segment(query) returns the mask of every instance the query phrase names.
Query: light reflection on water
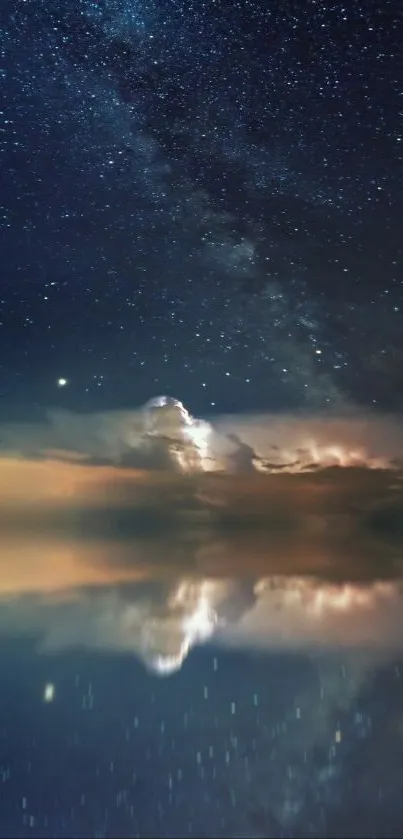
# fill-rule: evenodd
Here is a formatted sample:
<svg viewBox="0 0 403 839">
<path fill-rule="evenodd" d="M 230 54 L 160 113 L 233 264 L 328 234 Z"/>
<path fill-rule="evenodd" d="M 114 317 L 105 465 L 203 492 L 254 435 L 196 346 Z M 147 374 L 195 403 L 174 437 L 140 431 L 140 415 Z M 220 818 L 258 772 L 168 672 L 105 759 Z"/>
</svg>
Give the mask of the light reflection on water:
<svg viewBox="0 0 403 839">
<path fill-rule="evenodd" d="M 65 771 L 59 785 L 53 759 L 44 758 L 48 735 L 36 717 L 20 750 L 27 765 L 41 767 L 42 795 L 58 797 L 66 825 L 79 800 L 69 788 L 72 779 L 95 808 L 100 792 L 106 813 L 119 812 L 121 835 L 273 837 L 277 836 L 398 835 L 403 816 L 399 795 L 403 779 L 403 607 L 403 556 L 394 498 L 390 510 L 383 502 L 381 519 L 361 518 L 350 506 L 348 488 L 326 489 L 315 481 L 302 491 L 279 486 L 275 516 L 256 508 L 256 491 L 220 483 L 202 487 L 202 507 L 189 502 L 188 486 L 169 507 L 158 483 L 151 486 L 152 505 L 138 512 L 126 484 L 108 488 L 109 507 L 98 502 L 106 497 L 104 487 L 54 507 L 46 501 L 28 516 L 19 503 L 4 515 L 0 556 L 0 653 L 5 684 L 11 684 L 19 661 L 18 643 L 24 643 L 24 666 L 36 685 L 36 699 L 20 698 L 21 720 L 41 703 L 51 721 L 54 747 L 63 762 L 72 751 L 84 762 L 91 760 L 100 785 L 95 793 L 79 769 Z M 3 695 L 2 716 L 10 733 L 16 712 L 7 704 L 7 688 Z M 84 835 L 111 835 L 95 818 Z M 360 506 L 372 510 L 374 492 L 370 487 Z M 12 797 L 14 788 L 7 761 L 2 763 Z M 42 825 L 41 836 L 63 835 L 49 830 Z M 222 505 L 223 491 L 231 494 L 231 503 Z M 42 745 L 33 753 L 33 738 Z M 214 503 L 203 507 L 207 495 Z"/>
<path fill-rule="evenodd" d="M 166 749 L 165 728 L 185 725 L 186 744 L 169 756 L 168 811 L 178 835 L 188 795 L 196 826 L 185 835 L 248 836 L 334 835 L 328 829 L 329 811 L 335 825 L 358 825 L 362 836 L 372 835 L 363 815 L 346 817 L 341 798 L 351 782 L 349 760 L 357 760 L 356 749 L 371 750 L 374 729 L 388 740 L 392 712 L 395 735 L 393 748 L 400 755 L 403 719 L 396 709 L 392 691 L 399 690 L 403 658 L 403 589 L 396 552 L 378 541 L 373 549 L 369 570 L 356 544 L 356 559 L 346 556 L 345 536 L 329 538 L 329 529 L 315 528 L 302 538 L 272 539 L 268 532 L 255 540 L 251 532 L 237 539 L 216 531 L 159 534 L 125 541 L 86 540 L 34 533 L 31 539 L 14 534 L 3 540 L 0 562 L 2 597 L 0 615 L 0 654 L 18 637 L 31 644 L 33 660 L 52 675 L 42 687 L 43 702 L 56 710 L 63 705 L 65 655 L 103 655 L 105 678 L 111 680 L 111 657 L 122 664 L 122 677 L 133 704 L 130 727 L 135 719 L 134 739 L 145 736 L 139 720 L 148 726 L 150 742 L 160 742 L 159 755 Z M 232 802 L 228 816 L 228 803 L 212 808 L 214 828 L 204 828 L 202 799 L 214 789 Z M 198 792 L 181 791 L 182 811 L 173 802 L 185 759 L 196 763 L 187 769 L 190 786 L 196 770 Z M 104 697 L 91 683 L 83 696 L 83 708 L 92 713 L 96 701 L 102 705 Z M 157 685 L 172 684 L 173 702 L 185 711 L 178 722 L 166 694 Z M 109 725 L 118 726 L 120 685 L 118 680 L 114 702 L 116 717 L 108 710 Z M 367 784 L 379 784 L 378 774 L 361 765 Z M 378 699 L 384 673 L 395 675 L 393 682 Z M 203 743 L 206 718 L 215 729 Z M 396 773 L 387 782 L 389 790 L 398 783 Z M 234 667 L 227 663 L 234 654 L 240 657 Z M 145 689 L 153 703 L 143 705 Z M 363 533 L 361 552 L 369 544 Z M 90 673 L 94 665 L 88 657 L 86 667 Z M 208 659 L 199 660 L 204 647 Z M 105 739 L 106 754 L 113 747 Z M 178 694 L 177 677 L 183 678 Z M 372 750 L 371 761 L 380 757 Z M 373 573 L 378 556 L 378 574 Z"/>
<path fill-rule="evenodd" d="M 71 533 L 13 533 L 3 538 L 0 560 L 2 606 L 0 627 L 3 632 L 33 633 L 42 649 L 90 647 L 131 651 L 157 673 L 171 673 L 180 668 L 193 646 L 213 641 L 217 645 L 265 649 L 367 649 L 377 655 L 398 651 L 403 638 L 402 584 L 399 577 L 402 567 L 398 546 L 379 540 L 371 542 L 368 533 L 342 529 L 337 517 L 301 529 L 229 532 L 228 527 L 189 525 L 174 529 L 159 527 L 159 531 L 124 539 L 85 539 Z"/>
</svg>

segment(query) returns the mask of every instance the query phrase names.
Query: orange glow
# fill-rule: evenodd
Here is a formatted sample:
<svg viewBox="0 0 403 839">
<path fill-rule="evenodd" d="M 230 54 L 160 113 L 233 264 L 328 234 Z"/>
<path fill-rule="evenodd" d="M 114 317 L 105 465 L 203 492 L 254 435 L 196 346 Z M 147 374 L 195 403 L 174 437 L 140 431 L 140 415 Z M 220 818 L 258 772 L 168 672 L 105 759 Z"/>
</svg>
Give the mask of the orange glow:
<svg viewBox="0 0 403 839">
<path fill-rule="evenodd" d="M 6 506 L 18 504 L 53 504 L 62 503 L 67 505 L 72 502 L 88 502 L 96 492 L 96 488 L 118 480 L 142 483 L 147 482 L 148 473 L 135 470 L 124 469 L 114 466 L 95 466 L 68 462 L 56 459 L 30 460 L 22 458 L 5 457 L 0 459 L 0 505 Z"/>
<path fill-rule="evenodd" d="M 35 540 L 7 539 L 1 541 L 0 556 L 0 596 L 4 597 L 34 593 L 48 594 L 91 586 L 100 586 L 140 580 L 151 575 L 143 567 L 132 564 L 118 569 L 112 564 L 108 565 L 105 559 L 105 545 L 98 543 L 85 544 L 71 541 L 64 543 L 59 540 Z M 109 548 L 112 557 L 114 547 L 112 543 Z"/>
</svg>

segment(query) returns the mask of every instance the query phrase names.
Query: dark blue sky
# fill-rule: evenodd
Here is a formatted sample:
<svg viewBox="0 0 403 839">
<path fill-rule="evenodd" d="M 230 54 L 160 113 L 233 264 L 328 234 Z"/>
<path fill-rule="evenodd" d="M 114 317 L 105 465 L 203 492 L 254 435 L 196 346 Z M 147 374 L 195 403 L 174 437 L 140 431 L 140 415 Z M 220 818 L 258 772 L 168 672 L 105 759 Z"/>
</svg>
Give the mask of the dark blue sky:
<svg viewBox="0 0 403 839">
<path fill-rule="evenodd" d="M 381 408 L 401 408 L 402 361 L 401 196 L 402 155 L 401 96 L 403 77 L 398 59 L 399 6 L 396 2 L 341 4 L 306 2 L 161 2 L 28 0 L 24 3 L 1 3 L 2 96 L 0 145 L 1 261 L 0 394 L 3 413 L 27 412 L 60 402 L 74 409 L 94 410 L 137 404 L 158 393 L 175 394 L 198 413 L 298 407 L 322 408 L 356 400 Z M 70 381 L 62 393 L 55 384 L 60 376 Z"/>
</svg>

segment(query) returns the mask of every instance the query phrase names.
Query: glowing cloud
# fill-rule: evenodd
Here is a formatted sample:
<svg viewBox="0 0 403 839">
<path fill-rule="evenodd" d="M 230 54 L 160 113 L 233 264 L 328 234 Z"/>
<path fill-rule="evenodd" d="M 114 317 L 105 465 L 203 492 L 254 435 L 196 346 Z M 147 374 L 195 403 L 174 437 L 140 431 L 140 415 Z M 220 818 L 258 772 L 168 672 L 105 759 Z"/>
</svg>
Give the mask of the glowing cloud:
<svg viewBox="0 0 403 839">
<path fill-rule="evenodd" d="M 45 423 L 0 425 L 0 450 L 6 455 L 12 454 L 29 458 L 48 457 L 50 452 L 57 452 L 60 459 L 85 459 L 90 462 L 129 465 L 144 469 L 165 469 L 188 473 L 211 471 L 243 472 L 253 470 L 275 473 L 280 471 L 295 472 L 336 465 L 344 467 L 364 465 L 375 469 L 390 466 L 403 456 L 403 430 L 399 418 L 368 413 L 333 415 L 248 415 L 215 417 L 212 423 L 193 417 L 180 400 L 165 396 L 150 400 L 145 406 L 128 411 L 82 415 L 60 410 L 51 410 Z"/>
</svg>

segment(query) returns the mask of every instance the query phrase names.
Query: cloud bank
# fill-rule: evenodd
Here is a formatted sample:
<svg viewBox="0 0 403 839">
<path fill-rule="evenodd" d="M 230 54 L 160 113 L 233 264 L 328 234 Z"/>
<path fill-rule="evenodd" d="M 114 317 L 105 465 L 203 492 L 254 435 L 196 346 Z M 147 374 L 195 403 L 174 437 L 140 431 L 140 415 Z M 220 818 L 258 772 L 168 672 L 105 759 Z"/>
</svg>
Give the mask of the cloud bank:
<svg viewBox="0 0 403 839">
<path fill-rule="evenodd" d="M 176 557 L 185 555 L 186 533 L 192 533 L 190 554 L 202 556 L 211 570 L 217 550 L 221 562 L 241 567 L 251 538 L 260 576 L 265 576 L 265 567 L 279 557 L 292 574 L 302 565 L 312 572 L 322 569 L 323 557 L 331 557 L 331 565 L 345 568 L 344 555 L 353 557 L 356 568 L 373 567 L 373 556 L 379 555 L 387 568 L 396 561 L 402 536 L 403 507 L 402 426 L 398 418 L 365 414 L 336 416 L 274 415 L 215 417 L 213 422 L 193 418 L 180 402 L 161 397 L 135 410 L 97 414 L 76 414 L 65 411 L 50 411 L 43 423 L 5 424 L 0 427 L 0 524 L 3 535 L 54 536 L 64 543 L 80 540 L 109 544 L 128 544 L 144 537 L 148 552 L 156 529 L 166 537 Z M 314 541 L 325 537 L 327 549 Z"/>
<path fill-rule="evenodd" d="M 255 467 L 266 468 L 304 469 L 314 465 L 349 465 L 388 466 L 399 460 L 403 462 L 403 423 L 401 417 L 367 412 L 345 412 L 339 415 L 298 413 L 219 416 L 209 422 L 193 418 L 180 401 L 166 397 L 160 397 L 132 410 L 84 414 L 58 409 L 49 410 L 43 422 L 11 423 L 0 425 L 0 452 L 27 457 L 46 457 L 56 453 L 58 458 L 124 464 L 146 468 L 168 467 L 167 449 L 170 442 L 183 447 L 197 446 L 207 458 L 201 467 L 205 472 L 217 468 L 226 470 L 247 468 L 255 455 Z"/>
</svg>

